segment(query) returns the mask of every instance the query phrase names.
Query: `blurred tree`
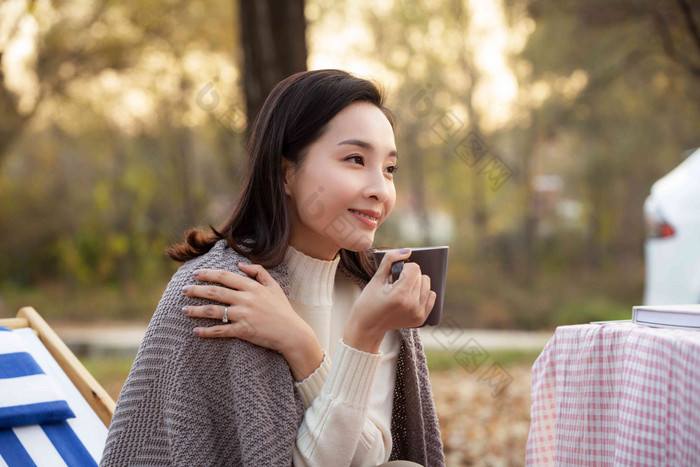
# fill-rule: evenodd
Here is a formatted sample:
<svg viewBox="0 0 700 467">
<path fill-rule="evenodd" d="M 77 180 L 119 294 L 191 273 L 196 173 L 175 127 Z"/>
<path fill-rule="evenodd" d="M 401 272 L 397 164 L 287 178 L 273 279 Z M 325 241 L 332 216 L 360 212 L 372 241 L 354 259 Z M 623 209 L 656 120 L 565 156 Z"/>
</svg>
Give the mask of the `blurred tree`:
<svg viewBox="0 0 700 467">
<path fill-rule="evenodd" d="M 644 232 L 641 206 L 651 183 L 678 163 L 682 148 L 699 143 L 696 125 L 700 104 L 697 82 L 693 64 L 700 61 L 696 42 L 698 7 L 684 0 L 662 2 L 644 1 L 624 1 L 620 2 L 563 0 L 512 0 L 507 2 L 513 25 L 527 16 L 535 20 L 536 26 L 523 53 L 513 59 L 513 68 L 519 71 L 519 79 L 525 92 L 545 96 L 527 112 L 527 126 L 539 126 L 534 143 L 542 148 L 559 146 L 558 162 L 549 157 L 550 170 L 558 167 L 565 170 L 572 194 L 577 191 L 587 203 L 588 229 L 586 255 L 589 264 L 597 269 L 610 260 L 625 264 L 622 257 L 639 263 Z"/>
<path fill-rule="evenodd" d="M 656 34 L 658 47 L 651 49 L 655 53 L 662 52 L 670 59 L 678 64 L 696 79 L 700 79 L 700 3 L 687 0 L 667 0 L 663 1 L 647 0 L 628 0 L 611 2 L 603 0 L 581 1 L 566 0 L 558 3 L 559 8 L 579 16 L 584 24 L 593 28 L 613 28 L 633 22 L 646 22 Z M 546 1 L 540 5 L 534 1 L 529 10 L 538 15 L 546 6 Z"/>
<path fill-rule="evenodd" d="M 700 81 L 700 6 L 697 2 L 691 2 L 687 0 L 676 0 L 674 5 L 669 5 L 670 2 L 655 2 L 650 5 L 655 27 L 662 41 L 664 50 L 668 57 L 677 62 Z"/>
<path fill-rule="evenodd" d="M 67 86 L 74 80 L 97 75 L 101 71 L 109 68 L 117 70 L 123 69 L 130 65 L 133 54 L 129 53 L 134 44 L 133 38 L 101 38 L 94 27 L 102 21 L 109 5 L 105 2 L 97 2 L 84 7 L 81 14 L 69 13 L 67 7 L 65 13 L 57 15 L 50 4 L 40 4 L 34 0 L 6 0 L 0 7 L 0 110 L 0 164 L 6 154 L 10 144 L 18 138 L 29 121 L 46 99 L 58 95 L 65 95 Z M 28 86 L 18 85 L 17 80 L 23 80 Z"/>
<path fill-rule="evenodd" d="M 15 107 L 0 114 L 5 156 L 10 142 L 16 141 L 16 150 L 0 172 L 0 197 L 13 203 L 3 203 L 0 212 L 0 278 L 26 284 L 61 275 L 69 283 L 92 284 L 110 282 L 124 284 L 139 280 L 151 281 L 165 272 L 161 251 L 183 227 L 208 220 L 210 203 L 229 203 L 241 154 L 239 128 L 231 128 L 222 117 L 236 97 L 233 72 L 234 52 L 238 47 L 238 35 L 233 32 L 238 21 L 230 1 L 138 1 L 127 2 L 98 2 L 76 8 L 76 2 L 42 3 L 41 9 L 28 1 L 3 2 L 0 17 L 0 37 L 3 77 L 0 96 Z M 196 100 L 197 88 L 208 80 L 217 83 L 217 106 L 203 106 Z M 18 88 L 15 82 L 20 75 L 36 77 L 37 99 L 31 100 L 31 87 Z M 36 60 L 18 60 L 17 44 L 38 54 Z M 26 129 L 31 120 L 36 124 L 23 139 L 17 116 Z M 201 125 L 208 118 L 219 123 L 202 132 Z M 34 106 L 24 115 L 22 108 L 22 98 Z M 5 8 L 10 2 L 17 6 L 13 11 Z M 226 14 L 210 14 L 223 9 Z M 224 202 L 220 193 L 228 193 Z"/>
</svg>

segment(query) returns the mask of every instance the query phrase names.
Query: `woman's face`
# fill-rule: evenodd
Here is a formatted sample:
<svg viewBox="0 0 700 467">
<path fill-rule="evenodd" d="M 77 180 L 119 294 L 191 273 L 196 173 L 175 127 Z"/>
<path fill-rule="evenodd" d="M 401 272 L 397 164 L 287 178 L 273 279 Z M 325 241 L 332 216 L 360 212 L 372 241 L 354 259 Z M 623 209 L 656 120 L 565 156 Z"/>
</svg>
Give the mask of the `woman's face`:
<svg viewBox="0 0 700 467">
<path fill-rule="evenodd" d="M 292 229 L 290 242 L 293 247 L 304 253 L 317 259 L 332 260 L 341 248 L 353 251 L 362 251 L 371 247 L 377 227 L 382 224 L 395 205 L 396 193 L 392 173 L 397 162 L 395 139 L 391 124 L 379 108 L 368 102 L 355 102 L 342 110 L 331 120 L 324 134 L 309 146 L 307 156 L 302 166 L 295 171 L 291 169 L 291 163 L 283 157 L 282 164 L 285 175 L 285 189 L 291 209 Z M 377 217 L 376 221 L 365 219 L 350 210 L 375 211 L 370 217 Z"/>
</svg>

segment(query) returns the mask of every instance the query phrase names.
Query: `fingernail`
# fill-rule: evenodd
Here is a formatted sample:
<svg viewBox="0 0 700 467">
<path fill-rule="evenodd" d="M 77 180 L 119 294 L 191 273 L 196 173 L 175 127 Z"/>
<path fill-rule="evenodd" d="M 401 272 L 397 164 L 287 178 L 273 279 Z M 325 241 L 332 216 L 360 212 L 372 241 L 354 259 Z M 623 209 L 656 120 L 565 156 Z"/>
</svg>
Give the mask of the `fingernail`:
<svg viewBox="0 0 700 467">
<path fill-rule="evenodd" d="M 185 306 L 183 307 L 182 307 L 181 311 L 185 314 L 187 314 L 188 308 L 189 307 Z"/>
<path fill-rule="evenodd" d="M 403 248 L 399 250 L 399 253 L 404 254 L 404 253 L 408 253 L 410 250 L 410 248 Z"/>
<path fill-rule="evenodd" d="M 193 334 L 198 336 L 199 334 L 199 329 L 195 328 L 194 330 L 193 328 Z"/>
<path fill-rule="evenodd" d="M 183 293 L 186 293 L 188 290 L 189 286 L 184 286 L 182 290 Z"/>
<path fill-rule="evenodd" d="M 200 270 L 196 270 L 191 274 L 194 274 L 192 275 L 196 277 L 200 274 Z"/>
</svg>

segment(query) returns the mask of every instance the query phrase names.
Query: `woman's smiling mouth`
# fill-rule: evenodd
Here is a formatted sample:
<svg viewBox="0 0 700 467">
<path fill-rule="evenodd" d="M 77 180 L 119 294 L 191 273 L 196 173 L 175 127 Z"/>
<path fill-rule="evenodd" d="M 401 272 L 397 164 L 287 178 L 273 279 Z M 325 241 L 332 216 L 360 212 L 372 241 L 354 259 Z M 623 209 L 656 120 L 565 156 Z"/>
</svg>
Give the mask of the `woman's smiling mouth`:
<svg viewBox="0 0 700 467">
<path fill-rule="evenodd" d="M 379 215 L 376 216 L 378 217 L 372 217 L 368 215 L 362 213 L 358 211 L 352 210 L 354 209 L 349 209 L 350 212 L 361 221 L 367 225 L 371 227 L 377 228 Z"/>
</svg>

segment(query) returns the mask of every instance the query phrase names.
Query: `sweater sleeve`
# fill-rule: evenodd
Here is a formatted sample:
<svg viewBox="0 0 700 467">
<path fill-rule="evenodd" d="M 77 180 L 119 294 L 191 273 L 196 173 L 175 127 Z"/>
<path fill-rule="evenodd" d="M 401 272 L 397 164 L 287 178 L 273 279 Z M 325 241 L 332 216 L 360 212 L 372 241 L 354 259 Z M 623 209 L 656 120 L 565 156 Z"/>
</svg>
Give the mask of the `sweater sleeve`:
<svg viewBox="0 0 700 467">
<path fill-rule="evenodd" d="M 323 386 L 328 377 L 331 366 L 331 358 L 323 348 L 324 357 L 318 368 L 301 382 L 295 382 L 294 385 L 298 390 L 302 400 L 305 410 L 308 410 L 315 399 L 320 393 Z"/>
<path fill-rule="evenodd" d="M 400 337 L 393 333 L 387 333 L 378 354 L 372 354 L 355 349 L 340 341 L 335 360 L 331 363 L 330 357 L 324 352 L 324 358 L 318 369 L 303 381 L 295 383 L 303 401 L 306 412 L 298 433 L 294 454 L 294 465 L 302 466 L 325 465 L 377 465 L 387 461 L 391 452 L 391 420 L 393 396 Z"/>
</svg>

